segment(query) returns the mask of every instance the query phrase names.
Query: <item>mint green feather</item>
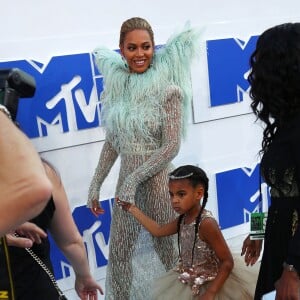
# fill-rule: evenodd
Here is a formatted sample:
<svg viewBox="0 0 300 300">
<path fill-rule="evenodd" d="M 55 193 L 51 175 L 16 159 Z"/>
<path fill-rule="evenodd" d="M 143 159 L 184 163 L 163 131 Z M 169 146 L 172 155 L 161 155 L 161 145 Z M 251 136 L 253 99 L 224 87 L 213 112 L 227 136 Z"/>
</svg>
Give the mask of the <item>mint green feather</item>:
<svg viewBox="0 0 300 300">
<path fill-rule="evenodd" d="M 170 37 L 166 44 L 162 47 L 156 50 L 151 67 L 145 73 L 130 73 L 123 60 L 120 54 L 115 51 L 102 47 L 98 48 L 94 51 L 95 63 L 104 77 L 104 91 L 101 97 L 103 106 L 102 116 L 102 120 L 109 136 L 116 136 L 119 138 L 114 140 L 114 146 L 119 149 L 126 147 L 127 142 L 141 141 L 142 138 L 145 143 L 153 143 L 155 138 L 151 131 L 154 124 L 160 125 L 164 117 L 164 112 L 162 108 L 167 87 L 171 85 L 179 86 L 183 94 L 182 109 L 183 107 L 182 133 L 184 136 L 186 129 L 186 122 L 188 113 L 191 106 L 192 92 L 190 71 L 192 60 L 199 54 L 200 48 L 200 31 L 196 29 L 192 29 L 187 24 L 183 31 Z"/>
</svg>

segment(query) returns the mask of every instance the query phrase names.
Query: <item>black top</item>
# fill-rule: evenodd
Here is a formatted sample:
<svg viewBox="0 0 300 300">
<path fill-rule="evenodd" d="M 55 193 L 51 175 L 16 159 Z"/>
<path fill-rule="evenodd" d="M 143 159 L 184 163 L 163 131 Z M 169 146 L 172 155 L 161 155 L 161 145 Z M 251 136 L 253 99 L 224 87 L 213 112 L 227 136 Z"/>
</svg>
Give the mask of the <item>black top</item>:
<svg viewBox="0 0 300 300">
<path fill-rule="evenodd" d="M 58 300 L 58 294 L 47 274 L 45 272 L 38 264 L 27 252 L 25 249 L 11 246 L 8 246 L 10 265 L 12 273 L 15 297 L 16 300 L 43 299 L 48 300 Z M 55 209 L 55 205 L 53 199 L 51 198 L 47 205 L 40 215 L 39 215 L 30 221 L 41 227 L 46 232 L 49 228 Z M 31 248 L 34 252 L 47 266 L 53 273 L 52 265 L 50 259 L 50 246 L 48 238 L 42 240 L 42 244 L 34 244 L 32 248 Z M 0 291 L 6 284 L 6 288 L 8 284 L 8 279 L 6 275 L 4 279 L 3 276 L 0 281 Z M 2 264 L 0 264 L 0 274 L 3 274 Z"/>
<path fill-rule="evenodd" d="M 282 265 L 284 261 L 293 265 L 300 273 L 300 232 L 298 224 L 300 213 L 300 198 L 299 194 L 300 182 L 300 114 L 290 120 L 289 124 L 283 127 L 278 129 L 272 142 L 262 159 L 261 164 L 261 169 L 262 175 L 270 188 L 271 200 L 271 204 L 268 211 L 268 218 L 267 222 L 263 256 L 256 290 L 255 299 L 260 299 L 263 294 L 275 289 L 274 284 L 281 276 L 283 269 Z"/>
</svg>

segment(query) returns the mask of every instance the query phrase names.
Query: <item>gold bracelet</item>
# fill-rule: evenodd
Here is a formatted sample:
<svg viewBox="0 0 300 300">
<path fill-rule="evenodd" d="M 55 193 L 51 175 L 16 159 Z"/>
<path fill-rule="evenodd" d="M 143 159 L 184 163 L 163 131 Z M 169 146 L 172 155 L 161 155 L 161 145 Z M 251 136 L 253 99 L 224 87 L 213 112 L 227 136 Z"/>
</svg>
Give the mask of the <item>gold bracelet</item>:
<svg viewBox="0 0 300 300">
<path fill-rule="evenodd" d="M 0 111 L 1 111 L 5 114 L 6 114 L 9 119 L 12 119 L 11 116 L 10 112 L 8 110 L 4 105 L 0 104 Z"/>
</svg>

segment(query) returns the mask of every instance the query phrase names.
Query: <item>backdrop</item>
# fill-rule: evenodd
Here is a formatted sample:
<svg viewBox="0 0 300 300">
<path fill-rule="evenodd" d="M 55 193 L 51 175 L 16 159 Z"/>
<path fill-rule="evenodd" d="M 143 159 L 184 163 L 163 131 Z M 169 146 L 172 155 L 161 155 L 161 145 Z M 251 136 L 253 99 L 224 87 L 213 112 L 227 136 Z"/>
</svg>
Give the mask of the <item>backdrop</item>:
<svg viewBox="0 0 300 300">
<path fill-rule="evenodd" d="M 253 50 L 258 36 L 267 28 L 279 23 L 299 21 L 300 2 L 295 0 L 240 1 L 204 0 L 124 1 L 118 0 L 102 1 L 90 0 L 82 1 L 60 0 L 45 1 L 31 0 L 15 0 L 2 4 L 0 45 L 1 53 L 0 68 L 19 67 L 35 77 L 38 86 L 34 98 L 20 100 L 18 120 L 22 128 L 32 140 L 39 152 L 57 167 L 60 173 L 68 195 L 74 218 L 86 244 L 91 270 L 97 280 L 104 286 L 105 268 L 107 263 L 111 209 L 119 165 L 118 160 L 104 184 L 101 194 L 101 200 L 106 213 L 97 220 L 85 206 L 88 189 L 105 137 L 100 118 L 99 95 L 102 89 L 102 78 L 95 68 L 91 54 L 92 50 L 101 44 L 117 50 L 121 23 L 126 19 L 135 16 L 145 17 L 154 28 L 156 44 L 164 44 L 173 31 L 180 30 L 188 20 L 192 25 L 203 29 L 199 59 L 193 64 L 192 77 L 194 94 L 187 137 L 183 142 L 180 152 L 174 160 L 176 166 L 183 164 L 196 164 L 206 170 L 211 181 L 208 205 L 218 220 L 226 239 L 237 238 L 249 231 L 249 214 L 257 209 L 259 201 L 258 153 L 263 130 L 250 111 L 248 91 L 249 85 L 246 79 L 249 71 L 249 56 Z M 78 299 L 74 292 L 74 274 L 69 264 L 52 242 L 52 256 L 56 277 L 70 299 Z M 267 209 L 268 197 L 267 187 L 262 183 L 263 208 Z"/>
</svg>

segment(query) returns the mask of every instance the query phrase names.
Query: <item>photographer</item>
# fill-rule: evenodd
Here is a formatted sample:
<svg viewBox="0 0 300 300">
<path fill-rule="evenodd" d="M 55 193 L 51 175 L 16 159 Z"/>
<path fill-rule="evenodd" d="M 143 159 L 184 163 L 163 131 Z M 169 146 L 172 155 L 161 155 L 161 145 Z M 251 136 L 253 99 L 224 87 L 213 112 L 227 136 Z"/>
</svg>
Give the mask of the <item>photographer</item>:
<svg viewBox="0 0 300 300">
<path fill-rule="evenodd" d="M 39 156 L 28 138 L 17 128 L 12 119 L 11 114 L 15 117 L 16 111 L 11 110 L 9 105 L 4 101 L 0 106 L 0 192 L 0 237 L 22 223 L 32 218 L 41 212 L 45 206 L 51 195 L 52 185 L 47 177 Z M 17 79 L 13 78 L 12 83 L 2 77 L 3 73 L 1 71 L 1 90 L 5 94 L 6 90 L 13 91 L 23 90 L 28 87 L 35 90 L 34 83 L 26 81 L 27 77 L 18 76 L 26 74 L 18 70 L 18 72 L 12 72 L 13 75 L 18 75 Z M 18 104 L 18 95 L 27 96 L 17 92 L 13 102 L 16 109 Z M 10 86 L 13 83 L 16 85 L 11 90 Z"/>
</svg>

